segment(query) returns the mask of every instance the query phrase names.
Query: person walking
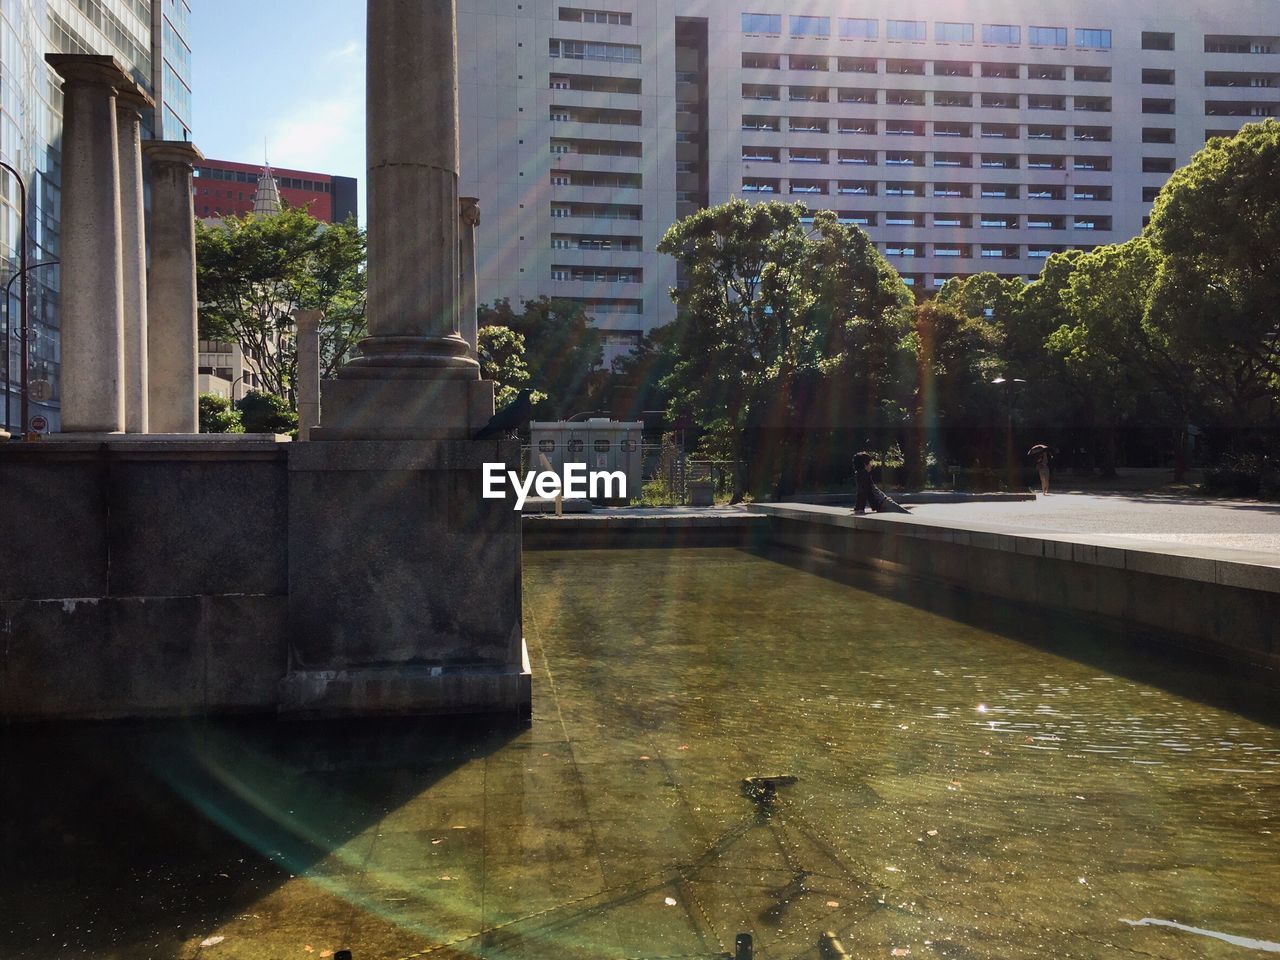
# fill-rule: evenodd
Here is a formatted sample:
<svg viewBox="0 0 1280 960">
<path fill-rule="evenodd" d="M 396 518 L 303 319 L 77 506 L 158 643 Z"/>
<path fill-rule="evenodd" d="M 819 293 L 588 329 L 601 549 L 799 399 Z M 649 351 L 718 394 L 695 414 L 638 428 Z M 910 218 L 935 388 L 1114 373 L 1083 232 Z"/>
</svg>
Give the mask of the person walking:
<svg viewBox="0 0 1280 960">
<path fill-rule="evenodd" d="M 1028 451 L 1028 456 L 1032 456 L 1040 479 L 1042 495 L 1046 496 L 1050 495 L 1050 472 L 1051 450 L 1047 445 L 1037 444 Z"/>
<path fill-rule="evenodd" d="M 908 511 L 889 497 L 874 484 L 872 473 L 875 463 L 871 454 L 866 452 L 858 452 L 853 459 L 855 471 L 856 495 L 854 514 L 864 514 L 869 506 L 876 512 L 884 512 L 907 513 Z"/>
</svg>

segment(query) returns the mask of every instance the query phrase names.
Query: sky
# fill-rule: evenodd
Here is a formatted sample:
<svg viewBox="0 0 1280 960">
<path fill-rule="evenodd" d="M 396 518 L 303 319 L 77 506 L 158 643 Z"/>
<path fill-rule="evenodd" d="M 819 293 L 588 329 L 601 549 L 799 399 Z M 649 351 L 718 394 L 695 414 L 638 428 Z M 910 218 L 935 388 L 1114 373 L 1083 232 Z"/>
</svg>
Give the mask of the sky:
<svg viewBox="0 0 1280 960">
<path fill-rule="evenodd" d="M 208 158 L 261 164 L 265 145 L 273 166 L 359 178 L 361 220 L 365 219 L 364 101 L 365 79 L 365 2 L 355 0 L 192 0 L 193 143 Z"/>
</svg>

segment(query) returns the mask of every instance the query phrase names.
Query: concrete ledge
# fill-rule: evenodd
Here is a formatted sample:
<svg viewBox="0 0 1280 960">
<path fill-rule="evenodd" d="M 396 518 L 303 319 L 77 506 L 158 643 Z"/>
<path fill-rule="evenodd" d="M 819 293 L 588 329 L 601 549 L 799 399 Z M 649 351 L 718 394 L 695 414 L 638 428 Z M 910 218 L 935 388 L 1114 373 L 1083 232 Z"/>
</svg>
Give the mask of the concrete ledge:
<svg viewBox="0 0 1280 960">
<path fill-rule="evenodd" d="M 753 510 L 771 517 L 814 522 L 857 530 L 877 531 L 907 538 L 949 542 L 1029 556 L 1040 556 L 1092 565 L 1280 593 L 1280 556 L 1260 552 L 1203 546 L 1176 545 L 1136 538 L 1030 531 L 1026 527 L 971 523 L 959 527 L 935 518 L 916 518 L 900 515 L 851 515 L 847 510 L 817 505 L 795 504 L 759 504 Z"/>
<path fill-rule="evenodd" d="M 1085 616 L 1096 616 L 1155 637 L 1157 642 L 1206 650 L 1240 661 L 1280 669 L 1280 556 L 1246 551 L 1160 543 L 1125 537 L 1063 534 L 976 523 L 954 526 L 940 520 L 897 515 L 854 515 L 843 509 L 817 505 L 767 504 L 752 508 L 771 517 L 767 542 L 848 563 L 869 566 L 945 582 L 979 593 Z"/>
<path fill-rule="evenodd" d="M 556 514 L 556 498 L 529 497 L 522 508 L 522 514 Z M 577 498 L 567 498 L 562 501 L 561 507 L 564 514 L 578 514 L 591 513 L 595 507 L 594 503 L 589 499 Z"/>
<path fill-rule="evenodd" d="M 117 434 L 55 434 L 35 441 L 0 443 L 0 461 L 26 462 L 33 460 L 60 460 L 93 458 L 105 454 L 115 459 L 151 459 L 174 460 L 214 459 L 223 460 L 262 459 L 283 457 L 294 444 L 288 436 L 273 434 L 163 434 L 141 435 Z"/>
<path fill-rule="evenodd" d="M 404 471 L 473 471 L 479 474 L 485 463 L 518 464 L 519 449 L 517 441 L 493 440 L 478 442 L 448 438 L 431 440 L 355 440 L 347 441 L 317 440 L 292 445 L 289 450 L 289 471 L 363 472 Z M 480 493 L 480 480 L 477 476 L 475 495 Z"/>
<path fill-rule="evenodd" d="M 898 492 L 888 491 L 899 504 L 933 504 L 1007 502 L 1018 502 L 1033 501 L 1038 497 L 1033 493 L 985 492 L 981 493 L 970 493 L 959 491 L 936 491 Z M 829 506 L 852 506 L 856 499 L 853 493 L 835 493 L 831 494 L 798 494 L 782 498 L 781 504 L 803 504 Z"/>
<path fill-rule="evenodd" d="M 531 669 L 527 651 L 524 647 L 522 668 L 516 671 L 479 667 L 407 667 L 369 668 L 329 671 L 290 671 L 280 684 L 280 713 L 307 713 L 328 716 L 362 716 L 444 715 L 513 713 L 520 721 L 527 721 L 531 713 Z"/>
<path fill-rule="evenodd" d="M 543 514 L 527 515 L 522 518 L 523 545 L 527 549 L 741 546 L 749 546 L 763 541 L 768 529 L 769 518 L 766 514 L 746 509 L 721 508 L 704 510 L 685 508 L 666 509 L 621 509 L 561 516 Z"/>
</svg>

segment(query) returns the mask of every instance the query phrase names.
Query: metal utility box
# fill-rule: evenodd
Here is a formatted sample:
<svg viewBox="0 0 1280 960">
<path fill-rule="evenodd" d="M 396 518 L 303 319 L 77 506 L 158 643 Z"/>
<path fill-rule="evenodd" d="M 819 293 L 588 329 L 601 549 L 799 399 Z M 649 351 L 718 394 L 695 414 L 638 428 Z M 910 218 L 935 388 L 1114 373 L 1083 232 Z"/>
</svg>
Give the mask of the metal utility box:
<svg viewBox="0 0 1280 960">
<path fill-rule="evenodd" d="M 643 421 L 621 422 L 601 418 L 578 422 L 531 422 L 530 470 L 543 469 L 539 456 L 545 456 L 554 471 L 562 474 L 566 463 L 584 463 L 588 472 L 623 472 L 626 477 L 626 497 L 607 499 L 595 498 L 596 503 L 612 505 L 625 505 L 641 495 L 643 455 L 642 450 Z"/>
</svg>

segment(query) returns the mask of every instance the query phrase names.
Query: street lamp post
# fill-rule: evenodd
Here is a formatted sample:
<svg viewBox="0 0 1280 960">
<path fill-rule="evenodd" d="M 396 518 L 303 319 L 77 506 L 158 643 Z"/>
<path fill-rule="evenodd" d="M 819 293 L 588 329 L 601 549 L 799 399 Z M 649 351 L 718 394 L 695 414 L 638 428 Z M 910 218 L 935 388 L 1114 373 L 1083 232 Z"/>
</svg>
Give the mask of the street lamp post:
<svg viewBox="0 0 1280 960">
<path fill-rule="evenodd" d="M 1014 398 L 1013 389 L 1015 384 L 1026 384 L 1025 379 L 1000 376 L 990 381 L 994 385 L 1004 387 L 1006 400 L 1006 429 L 1005 433 L 1006 461 L 1006 473 L 1007 485 L 1010 492 L 1014 491 L 1018 485 L 1018 474 L 1014 446 L 1013 413 Z"/>
<path fill-rule="evenodd" d="M 26 223 L 27 207 L 27 190 L 25 181 L 20 172 L 10 164 L 0 161 L 0 166 L 16 180 L 19 190 L 19 230 L 20 234 L 19 247 L 19 271 L 17 276 L 22 278 L 20 290 L 20 319 L 22 334 L 22 353 L 23 387 L 21 408 L 22 418 L 21 434 L 25 435 L 28 427 L 27 393 L 25 388 L 27 361 L 27 318 L 28 296 L 27 282 L 28 264 L 28 249 Z M 9 424 L 9 326 L 9 300 L 6 292 L 6 329 L 5 352 L 6 382 L 6 429 Z"/>
<path fill-rule="evenodd" d="M 26 266 L 13 275 L 8 282 L 5 289 L 5 330 L 4 334 L 5 354 L 4 386 L 5 392 L 5 429 L 11 425 L 11 379 L 9 346 L 12 332 L 9 305 L 12 301 L 12 286 L 19 278 L 23 278 L 20 337 L 21 349 L 21 362 L 20 391 L 22 399 L 20 409 L 23 427 L 20 432 L 25 435 L 28 428 L 27 423 L 29 416 L 28 402 L 29 390 L 29 332 L 27 327 L 26 282 L 26 275 L 39 268 L 58 265 L 60 260 L 48 260 Z"/>
</svg>

